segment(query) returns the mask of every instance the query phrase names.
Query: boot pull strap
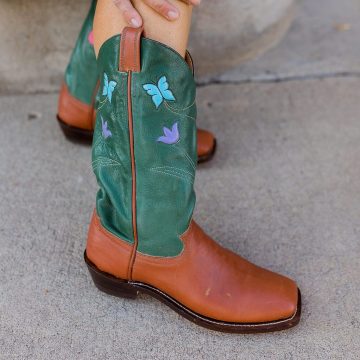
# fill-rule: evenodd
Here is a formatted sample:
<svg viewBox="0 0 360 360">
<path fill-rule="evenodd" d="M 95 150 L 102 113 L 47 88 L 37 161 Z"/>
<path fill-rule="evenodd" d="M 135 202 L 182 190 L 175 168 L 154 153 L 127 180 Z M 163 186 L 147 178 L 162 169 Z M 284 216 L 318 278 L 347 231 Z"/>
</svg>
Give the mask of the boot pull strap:
<svg viewBox="0 0 360 360">
<path fill-rule="evenodd" d="M 119 71 L 124 72 L 132 71 L 135 72 L 141 72 L 140 48 L 141 40 L 141 36 L 143 32 L 143 28 L 137 28 L 125 27 L 122 32 L 120 44 L 120 50 Z"/>
</svg>

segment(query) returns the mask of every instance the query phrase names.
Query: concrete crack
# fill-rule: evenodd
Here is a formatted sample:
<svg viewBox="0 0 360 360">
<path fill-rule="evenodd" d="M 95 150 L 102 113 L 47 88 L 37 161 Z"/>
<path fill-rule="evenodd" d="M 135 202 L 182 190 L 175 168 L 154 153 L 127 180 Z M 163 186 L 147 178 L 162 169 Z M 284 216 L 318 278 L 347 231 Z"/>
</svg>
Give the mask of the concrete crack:
<svg viewBox="0 0 360 360">
<path fill-rule="evenodd" d="M 343 72 L 337 72 L 314 74 L 297 75 L 281 76 L 267 76 L 241 79 L 237 80 L 232 80 L 217 78 L 216 77 L 204 80 L 197 81 L 197 87 L 201 88 L 214 85 L 239 85 L 253 83 L 278 83 L 296 81 L 319 80 L 335 78 L 360 78 L 360 72 L 349 72 L 345 71 Z"/>
</svg>

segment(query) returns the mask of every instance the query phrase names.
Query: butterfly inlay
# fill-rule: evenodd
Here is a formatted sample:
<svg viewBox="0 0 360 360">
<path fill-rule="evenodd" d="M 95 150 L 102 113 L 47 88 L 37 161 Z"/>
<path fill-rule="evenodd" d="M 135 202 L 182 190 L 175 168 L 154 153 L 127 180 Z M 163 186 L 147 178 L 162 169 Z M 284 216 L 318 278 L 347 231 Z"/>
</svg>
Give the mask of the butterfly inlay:
<svg viewBox="0 0 360 360">
<path fill-rule="evenodd" d="M 104 84 L 102 94 L 104 97 L 105 95 L 111 104 L 112 96 L 113 92 L 117 84 L 115 81 L 109 81 L 108 77 L 106 73 L 104 73 Z"/>
<path fill-rule="evenodd" d="M 175 101 L 175 98 L 172 92 L 169 88 L 169 84 L 168 84 L 166 76 L 162 76 L 159 80 L 157 84 L 158 85 L 152 84 L 147 84 L 143 85 L 144 90 L 152 97 L 152 100 L 156 108 L 158 109 L 161 104 L 162 104 L 164 100 L 171 101 Z"/>
</svg>

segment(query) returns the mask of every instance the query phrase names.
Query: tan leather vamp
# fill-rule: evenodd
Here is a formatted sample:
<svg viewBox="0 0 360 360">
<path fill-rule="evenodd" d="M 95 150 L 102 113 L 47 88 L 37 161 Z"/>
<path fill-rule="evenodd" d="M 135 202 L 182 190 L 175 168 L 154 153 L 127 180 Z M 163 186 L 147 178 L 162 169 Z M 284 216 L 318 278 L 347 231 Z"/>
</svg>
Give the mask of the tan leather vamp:
<svg viewBox="0 0 360 360">
<path fill-rule="evenodd" d="M 71 95 L 65 83 L 63 83 L 61 88 L 58 105 L 58 115 L 61 120 L 67 124 L 74 127 L 86 130 L 93 130 L 93 122 L 94 110 L 93 106 L 87 105 L 82 102 Z"/>
<path fill-rule="evenodd" d="M 182 237 L 184 244 L 184 249 L 181 255 L 173 258 L 160 258 L 148 256 L 137 252 L 132 273 L 132 280 L 137 281 L 151 285 L 161 290 L 192 310 L 204 316 L 223 321 L 231 322 L 252 323 L 266 322 L 289 318 L 295 314 L 298 298 L 298 292 L 296 284 L 290 279 L 253 265 L 234 253 L 220 246 L 204 233 L 200 227 L 193 221 L 188 230 Z M 99 240 L 89 239 L 87 254 L 91 261 L 101 270 L 125 280 L 128 264 L 130 260 L 130 245 L 107 232 L 101 231 L 101 227 L 95 214 L 90 229 L 93 238 L 95 224 L 100 235 Z"/>
<path fill-rule="evenodd" d="M 199 157 L 205 156 L 210 154 L 213 151 L 214 147 L 215 138 L 213 134 L 210 132 L 206 130 L 201 129 L 197 129 L 197 152 Z"/>
<path fill-rule="evenodd" d="M 128 273 L 128 269 L 133 246 L 129 243 L 116 237 L 105 229 L 100 223 L 99 219 L 95 212 L 94 213 L 89 228 L 86 252 L 88 258 L 102 271 L 122 279 L 127 279 Z"/>
</svg>

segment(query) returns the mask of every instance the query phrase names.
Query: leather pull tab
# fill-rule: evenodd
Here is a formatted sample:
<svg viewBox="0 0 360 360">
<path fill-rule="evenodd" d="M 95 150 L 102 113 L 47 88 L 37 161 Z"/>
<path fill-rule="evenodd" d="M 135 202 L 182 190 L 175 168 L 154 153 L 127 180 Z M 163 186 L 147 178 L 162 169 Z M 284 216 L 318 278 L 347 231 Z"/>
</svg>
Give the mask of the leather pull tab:
<svg viewBox="0 0 360 360">
<path fill-rule="evenodd" d="M 120 48 L 119 71 L 124 72 L 132 71 L 135 72 L 141 72 L 141 61 L 140 52 L 141 38 L 143 31 L 143 27 L 139 28 L 124 27 L 121 37 Z"/>
</svg>

